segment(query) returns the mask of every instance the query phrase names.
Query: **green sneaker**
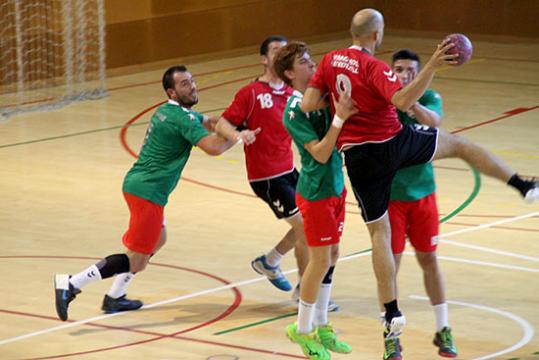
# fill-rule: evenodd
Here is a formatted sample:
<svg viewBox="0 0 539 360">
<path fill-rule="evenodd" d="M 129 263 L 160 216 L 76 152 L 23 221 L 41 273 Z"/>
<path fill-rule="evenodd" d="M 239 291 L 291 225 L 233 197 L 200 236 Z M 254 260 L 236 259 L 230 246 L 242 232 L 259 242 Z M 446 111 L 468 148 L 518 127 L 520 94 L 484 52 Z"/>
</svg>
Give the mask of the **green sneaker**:
<svg viewBox="0 0 539 360">
<path fill-rule="evenodd" d="M 320 343 L 327 349 L 333 352 L 347 354 L 352 352 L 352 347 L 348 344 L 344 342 L 337 339 L 337 336 L 333 328 L 331 323 L 326 324 L 326 325 L 318 327 L 317 332 Z"/>
<path fill-rule="evenodd" d="M 286 334 L 289 339 L 300 346 L 305 356 L 312 360 L 330 360 L 330 354 L 325 348 L 318 340 L 316 331 L 314 331 L 309 334 L 301 334 L 297 332 L 297 324 L 295 323 L 287 326 L 286 330 Z"/>
<path fill-rule="evenodd" d="M 399 338 L 395 337 L 387 339 L 384 340 L 384 344 L 385 350 L 383 356 L 383 360 L 402 360 L 402 354 L 401 356 L 402 347 L 401 347 Z"/>
<path fill-rule="evenodd" d="M 437 332 L 433 341 L 433 344 L 439 348 L 438 354 L 443 357 L 451 358 L 455 358 L 458 354 L 457 349 L 453 342 L 451 331 L 451 328 L 447 327 L 444 327 L 441 332 Z"/>
</svg>

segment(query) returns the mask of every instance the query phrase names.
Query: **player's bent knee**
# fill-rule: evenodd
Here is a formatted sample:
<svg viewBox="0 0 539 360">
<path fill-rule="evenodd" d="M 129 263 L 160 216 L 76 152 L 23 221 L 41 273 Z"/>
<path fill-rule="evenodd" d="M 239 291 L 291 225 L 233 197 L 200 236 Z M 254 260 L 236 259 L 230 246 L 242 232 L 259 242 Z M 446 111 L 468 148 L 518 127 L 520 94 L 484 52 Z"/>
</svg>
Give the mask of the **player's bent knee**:
<svg viewBox="0 0 539 360">
<path fill-rule="evenodd" d="M 425 252 L 417 253 L 417 258 L 419 263 L 423 270 L 431 270 L 436 268 L 438 264 L 435 250 L 434 252 Z"/>
</svg>

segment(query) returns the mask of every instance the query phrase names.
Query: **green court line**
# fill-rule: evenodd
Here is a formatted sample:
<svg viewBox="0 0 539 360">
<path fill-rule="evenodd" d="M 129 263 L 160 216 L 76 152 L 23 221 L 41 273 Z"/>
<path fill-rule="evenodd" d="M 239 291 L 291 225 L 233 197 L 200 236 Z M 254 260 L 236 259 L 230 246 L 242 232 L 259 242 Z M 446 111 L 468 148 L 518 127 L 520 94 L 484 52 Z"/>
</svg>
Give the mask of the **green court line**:
<svg viewBox="0 0 539 360">
<path fill-rule="evenodd" d="M 297 311 L 291 313 L 289 313 L 272 318 L 264 320 L 241 326 L 225 330 L 220 331 L 213 334 L 214 335 L 219 335 L 228 333 L 259 325 L 270 322 L 290 317 L 297 315 Z"/>
<path fill-rule="evenodd" d="M 17 146 L 54 140 L 90 134 L 99 132 L 113 130 L 122 128 L 125 125 L 118 125 L 118 126 L 89 130 L 75 133 L 67 134 L 56 136 L 32 140 L 22 142 L 0 145 L 0 149 L 2 148 L 13 147 Z M 216 109 L 211 109 L 201 113 L 209 113 L 226 109 L 224 108 L 218 108 Z M 130 127 L 146 125 L 148 122 L 143 122 L 141 123 L 135 123 L 128 126 Z"/>
<path fill-rule="evenodd" d="M 458 207 L 456 209 L 440 220 L 440 223 L 443 223 L 452 218 L 465 209 L 477 196 L 481 187 L 481 176 L 478 170 L 472 167 L 471 168 L 474 178 L 474 186 L 472 192 L 466 200 Z"/>
<path fill-rule="evenodd" d="M 459 213 L 463 211 L 477 196 L 480 190 L 481 186 L 481 177 L 479 172 L 476 168 L 470 167 L 474 177 L 474 185 L 472 191 L 466 200 L 459 206 L 445 217 L 439 220 L 440 223 L 444 223 L 455 216 Z M 289 313 L 271 318 L 248 324 L 228 329 L 223 330 L 215 333 L 212 335 L 220 335 L 241 330 L 252 327 L 275 321 L 297 315 L 297 311 L 295 312 Z M 372 248 L 368 248 L 360 251 L 349 254 L 343 257 L 348 257 L 372 251 Z"/>
</svg>

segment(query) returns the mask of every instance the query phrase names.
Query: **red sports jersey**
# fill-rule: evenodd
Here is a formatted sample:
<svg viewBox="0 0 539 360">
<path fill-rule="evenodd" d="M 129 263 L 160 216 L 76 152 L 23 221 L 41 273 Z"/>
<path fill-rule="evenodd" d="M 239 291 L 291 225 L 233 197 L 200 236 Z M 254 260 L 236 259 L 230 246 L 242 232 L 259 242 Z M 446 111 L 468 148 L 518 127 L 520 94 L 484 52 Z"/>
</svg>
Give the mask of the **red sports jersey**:
<svg viewBox="0 0 539 360">
<path fill-rule="evenodd" d="M 329 92 L 336 94 L 350 91 L 352 99 L 356 102 L 359 112 L 348 119 L 341 130 L 337 143 L 337 148 L 341 149 L 346 146 L 362 144 L 368 142 L 382 142 L 391 138 L 401 130 L 402 126 L 397 117 L 396 108 L 391 104 L 391 99 L 395 92 L 401 89 L 400 80 L 384 62 L 377 59 L 357 46 L 353 46 L 346 49 L 335 50 L 325 55 L 319 65 L 315 74 L 308 85 L 319 90 L 323 95 Z M 332 102 L 332 109 L 334 112 L 334 106 Z"/>
<path fill-rule="evenodd" d="M 222 116 L 235 126 L 244 126 L 251 131 L 260 127 L 261 131 L 257 136 L 256 141 L 250 145 L 244 145 L 247 172 L 249 181 L 261 180 L 276 177 L 294 170 L 293 155 L 291 147 L 291 138 L 283 126 L 282 115 L 288 99 L 293 94 L 293 89 L 286 85 L 277 90 L 266 83 L 257 80 L 239 90 L 230 106 L 225 110 Z"/>
</svg>

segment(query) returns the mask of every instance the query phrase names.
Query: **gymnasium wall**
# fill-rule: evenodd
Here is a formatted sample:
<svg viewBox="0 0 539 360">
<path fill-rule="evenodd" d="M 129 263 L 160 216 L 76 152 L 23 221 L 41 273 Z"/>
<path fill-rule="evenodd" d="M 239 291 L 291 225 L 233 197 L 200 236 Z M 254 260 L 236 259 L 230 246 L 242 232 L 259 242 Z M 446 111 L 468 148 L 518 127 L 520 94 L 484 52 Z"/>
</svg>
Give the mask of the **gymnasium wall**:
<svg viewBox="0 0 539 360">
<path fill-rule="evenodd" d="M 539 0 L 533 0 L 319 0 L 118 0 L 106 0 L 107 26 L 107 67 L 112 68 L 167 59 L 229 50 L 259 44 L 262 39 L 271 34 L 278 33 L 293 39 L 347 31 L 351 17 L 358 10 L 365 7 L 373 7 L 382 11 L 386 19 L 386 32 L 393 30 L 407 30 L 423 32 L 459 32 L 499 36 L 513 36 L 539 39 Z"/>
</svg>

